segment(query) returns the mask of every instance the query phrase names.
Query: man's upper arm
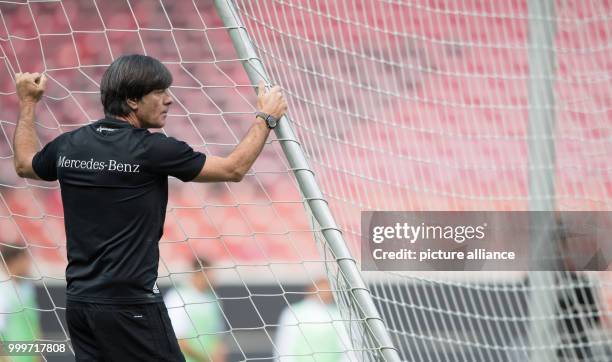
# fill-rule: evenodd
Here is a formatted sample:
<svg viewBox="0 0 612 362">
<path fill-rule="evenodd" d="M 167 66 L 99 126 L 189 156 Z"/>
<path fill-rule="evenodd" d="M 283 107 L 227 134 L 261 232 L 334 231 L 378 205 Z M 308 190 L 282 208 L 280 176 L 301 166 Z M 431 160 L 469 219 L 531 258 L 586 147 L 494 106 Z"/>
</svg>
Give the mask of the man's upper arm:
<svg viewBox="0 0 612 362">
<path fill-rule="evenodd" d="M 233 164 L 230 159 L 221 157 L 211 156 L 210 155 L 199 173 L 192 181 L 197 182 L 215 182 L 236 181 L 240 181 L 241 177 L 237 172 Z"/>
<path fill-rule="evenodd" d="M 160 133 L 156 133 L 149 136 L 148 141 L 148 155 L 147 153 L 149 167 L 152 172 L 160 174 L 173 176 L 185 182 L 193 180 L 200 172 L 204 164 L 208 163 L 206 157 L 203 153 L 194 151 L 189 145 L 172 137 L 168 137 Z"/>
<path fill-rule="evenodd" d="M 41 179 L 47 181 L 53 181 L 57 180 L 57 161 L 59 148 L 64 135 L 60 135 L 46 145 L 38 152 L 34 155 L 29 165 L 30 166 L 26 171 L 25 177 L 30 178 Z"/>
</svg>

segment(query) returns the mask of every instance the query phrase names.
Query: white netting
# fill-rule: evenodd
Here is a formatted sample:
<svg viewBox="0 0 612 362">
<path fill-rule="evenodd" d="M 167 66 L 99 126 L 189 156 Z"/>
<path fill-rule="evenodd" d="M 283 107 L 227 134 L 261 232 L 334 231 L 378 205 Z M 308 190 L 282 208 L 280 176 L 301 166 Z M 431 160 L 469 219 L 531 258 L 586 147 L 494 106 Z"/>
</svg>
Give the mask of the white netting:
<svg viewBox="0 0 612 362">
<path fill-rule="evenodd" d="M 37 285 L 37 297 L 24 301 L 18 288 L 24 278 L 9 272 L 1 275 L 0 283 L 10 289 L 15 298 L 8 306 L 0 304 L 0 320 L 26 325 L 31 335 L 46 340 L 68 340 L 65 322 L 64 271 L 67 260 L 59 184 L 19 179 L 13 169 L 12 137 L 18 113 L 17 100 L 14 89 L 14 72 L 44 71 L 49 79 L 47 91 L 37 110 L 37 128 L 42 144 L 65 132 L 103 117 L 99 96 L 99 79 L 111 61 L 122 54 L 143 53 L 160 59 L 172 72 L 175 81 L 170 90 L 175 101 L 163 132 L 186 141 L 197 150 L 214 155 L 227 155 L 252 124 L 255 98 L 253 90 L 212 2 L 174 1 L 73 1 L 24 2 L 0 1 L 0 96 L 2 107 L 0 119 L 0 246 L 19 244 L 25 246 L 33 264 L 31 276 L 25 278 Z M 182 304 L 201 306 L 203 311 L 212 302 L 220 306 L 223 327 L 215 331 L 197 324 L 190 315 L 195 334 L 187 339 L 199 340 L 202 352 L 212 356 L 205 346 L 207 338 L 214 336 L 223 339 L 230 360 L 269 359 L 280 350 L 274 343 L 280 311 L 312 293 L 317 300 L 318 291 L 305 292 L 319 277 L 330 274 L 334 288 L 345 288 L 346 284 L 322 238 L 316 238 L 298 189 L 276 139 L 272 135 L 262 154 L 243 181 L 235 184 L 184 184 L 174 178 L 170 180 L 170 195 L 164 235 L 160 243 L 160 289 L 189 284 L 190 276 L 201 268 L 191 267 L 192 258 L 197 254 L 213 262 L 206 274 L 214 276 L 213 301 L 191 301 L 184 297 Z M 309 324 L 298 317 L 298 329 L 307 336 L 295 340 L 307 347 L 287 353 L 302 353 L 307 356 L 340 356 L 351 347 L 343 332 L 332 332 L 345 322 L 332 312 L 316 321 L 328 337 L 336 335 L 341 345 L 331 350 L 321 350 L 308 339 L 313 337 Z M 41 324 L 25 315 L 24 310 L 40 316 Z M 5 325 L 0 323 L 3 339 L 7 339 Z M 367 350 L 372 343 L 356 348 Z M 42 324 L 42 334 L 34 331 Z M 350 322 L 360 323 L 355 315 Z"/>
<path fill-rule="evenodd" d="M 528 210 L 530 197 L 552 203 L 559 210 L 610 210 L 612 191 L 610 160 L 611 150 L 611 104 L 612 8 L 607 1 L 550 1 L 549 16 L 529 14 L 528 1 L 339 1 L 327 2 L 289 0 L 281 1 L 238 1 L 242 17 L 273 79 L 284 85 L 290 97 L 294 125 L 325 195 L 355 255 L 359 255 L 361 210 Z M 544 295 L 554 296 L 553 309 L 538 317 L 530 315 L 530 296 L 542 286 L 530 287 L 526 273 L 364 273 L 404 361 L 492 361 L 525 360 L 529 354 L 568 360 L 610 360 L 611 352 L 610 320 L 612 287 L 609 273 L 554 273 Z M 554 175 L 555 193 L 529 194 L 529 170 L 550 170 Z M 554 142 L 557 163 L 530 164 L 528 153 L 530 141 Z M 535 79 L 553 80 L 554 98 L 534 107 L 529 98 L 529 82 Z M 529 134 L 529 114 L 543 110 L 554 110 L 554 133 Z M 555 52 L 555 68 L 544 74 L 530 74 L 530 49 Z M 530 21 L 556 31 L 552 44 L 529 44 Z M 540 318 L 552 327 L 540 344 L 535 344 L 530 331 Z"/>
</svg>

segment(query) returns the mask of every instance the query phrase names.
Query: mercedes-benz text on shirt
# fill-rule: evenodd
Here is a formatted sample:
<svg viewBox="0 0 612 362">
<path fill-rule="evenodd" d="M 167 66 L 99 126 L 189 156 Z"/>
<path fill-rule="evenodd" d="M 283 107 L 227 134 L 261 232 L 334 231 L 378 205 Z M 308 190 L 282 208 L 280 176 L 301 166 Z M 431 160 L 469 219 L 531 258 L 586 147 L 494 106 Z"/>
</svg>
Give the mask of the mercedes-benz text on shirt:
<svg viewBox="0 0 612 362">
<path fill-rule="evenodd" d="M 103 161 L 95 160 L 91 158 L 87 160 L 70 159 L 65 156 L 59 155 L 57 163 L 57 167 L 88 170 L 95 171 L 114 171 L 130 173 L 140 173 L 140 164 L 126 163 L 111 159 Z"/>
</svg>

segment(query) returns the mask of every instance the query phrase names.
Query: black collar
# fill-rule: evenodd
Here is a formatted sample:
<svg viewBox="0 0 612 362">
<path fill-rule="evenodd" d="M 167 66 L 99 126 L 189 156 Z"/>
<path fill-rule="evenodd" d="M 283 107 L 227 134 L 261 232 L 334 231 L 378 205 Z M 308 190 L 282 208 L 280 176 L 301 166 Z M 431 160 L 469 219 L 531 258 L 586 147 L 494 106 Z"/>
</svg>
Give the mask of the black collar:
<svg viewBox="0 0 612 362">
<path fill-rule="evenodd" d="M 112 117 L 108 116 L 96 122 L 95 124 L 101 126 L 105 126 L 111 128 L 135 128 L 133 125 L 126 121 Z"/>
</svg>

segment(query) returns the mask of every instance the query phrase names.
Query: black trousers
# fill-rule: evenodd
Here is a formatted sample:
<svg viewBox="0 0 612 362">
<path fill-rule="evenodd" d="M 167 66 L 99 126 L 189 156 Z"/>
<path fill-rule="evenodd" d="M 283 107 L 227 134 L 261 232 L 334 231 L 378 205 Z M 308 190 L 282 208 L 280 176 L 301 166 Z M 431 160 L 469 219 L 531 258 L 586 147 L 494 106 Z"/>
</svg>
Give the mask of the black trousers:
<svg viewBox="0 0 612 362">
<path fill-rule="evenodd" d="M 160 361 L 185 362 L 175 335 L 164 303 L 139 304 L 135 305 L 99 304 L 68 301 L 66 312 L 67 325 L 77 361 L 99 361 L 110 362 L 119 361 L 123 362 L 140 361 Z"/>
</svg>

